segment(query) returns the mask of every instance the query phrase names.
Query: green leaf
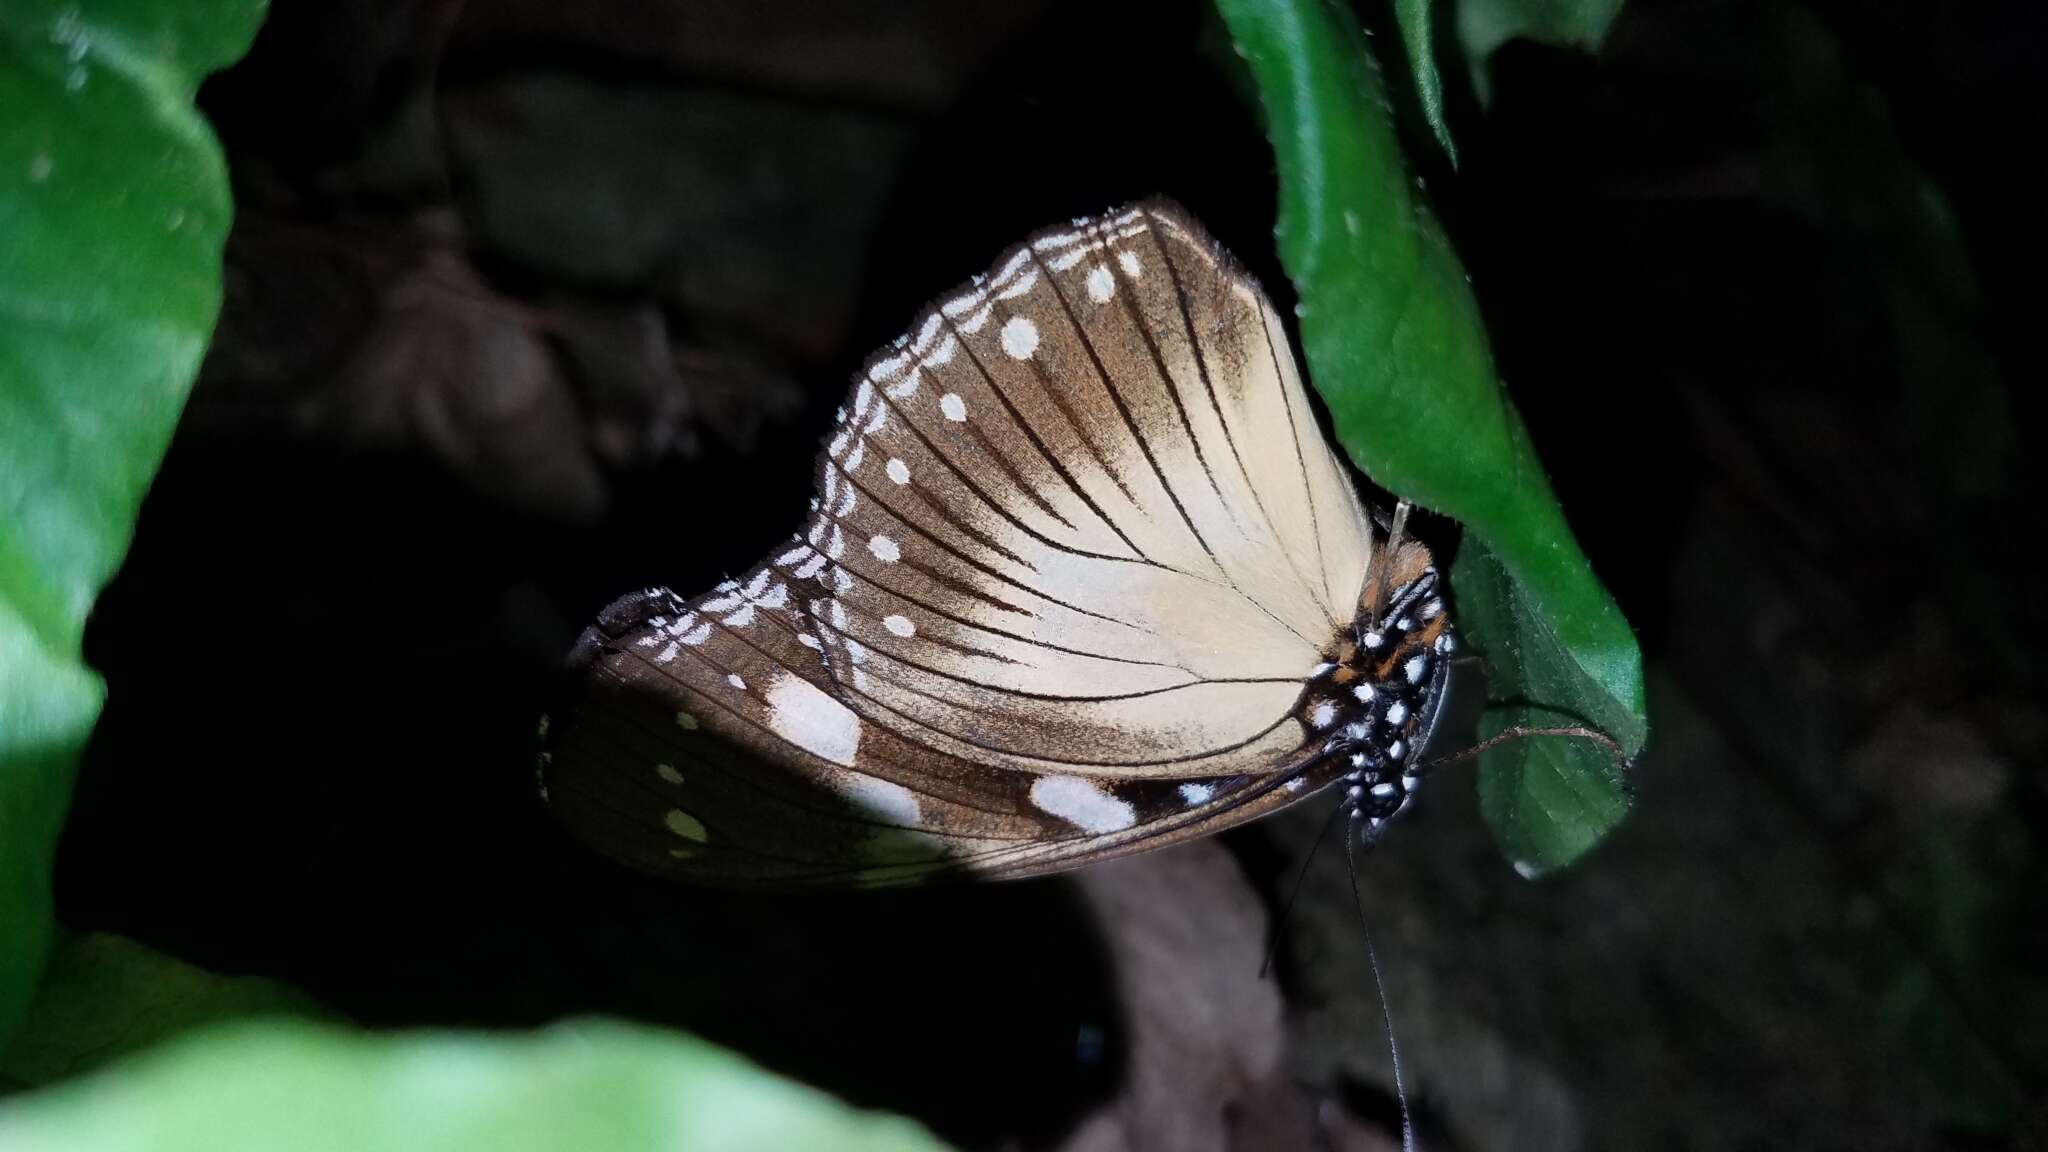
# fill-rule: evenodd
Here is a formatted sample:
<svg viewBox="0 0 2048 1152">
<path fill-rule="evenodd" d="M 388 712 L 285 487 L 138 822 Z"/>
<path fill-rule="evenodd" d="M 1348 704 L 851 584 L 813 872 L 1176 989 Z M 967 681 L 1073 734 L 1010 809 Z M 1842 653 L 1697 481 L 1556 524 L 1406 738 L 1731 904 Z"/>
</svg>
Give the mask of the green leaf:
<svg viewBox="0 0 2048 1152">
<path fill-rule="evenodd" d="M 300 1152 L 522 1150 L 781 1152 L 786 1149 L 832 1149 L 838 1152 L 938 1152 L 943 1147 L 909 1120 L 855 1112 L 824 1094 L 771 1075 L 722 1050 L 683 1036 L 607 1022 L 570 1022 L 530 1036 L 494 1036 L 433 1033 L 370 1037 L 307 1022 L 281 1021 L 217 1026 L 89 1077 L 0 1104 L 0 1152 L 121 1150 L 125 1152 L 229 1152 L 291 1148 Z"/>
<path fill-rule="evenodd" d="M 1339 440 L 1360 468 L 1385 488 L 1464 523 L 1467 549 L 1480 545 L 1501 566 L 1505 587 L 1453 579 L 1468 636 L 1485 652 L 1518 655 L 1495 661 L 1496 698 L 1504 705 L 1531 705 L 1601 726 L 1633 756 L 1646 738 L 1641 661 L 1634 635 L 1574 541 L 1519 417 L 1498 384 L 1475 299 L 1455 255 L 1425 206 L 1415 199 L 1385 107 L 1378 74 L 1355 25 L 1320 0 L 1217 0 L 1262 95 L 1280 175 L 1279 253 L 1298 291 L 1301 339 L 1315 385 L 1332 411 Z M 1522 793 L 1529 803 L 1489 807 L 1496 814 L 1512 809 L 1519 824 L 1545 820 L 1554 796 L 1532 757 L 1553 757 L 1575 793 L 1582 786 L 1580 757 L 1526 739 L 1489 752 L 1481 761 L 1483 787 L 1497 795 Z M 1555 830 L 1494 826 L 1511 858 L 1529 875 L 1562 864 L 1596 840 L 1613 819 L 1586 820 L 1559 808 Z M 1498 729 L 1509 717 L 1497 708 L 1489 722 Z"/>
<path fill-rule="evenodd" d="M 1534 611 L 1498 561 L 1479 541 L 1467 541 L 1451 571 L 1467 635 L 1486 637 L 1491 698 L 1505 703 L 1486 709 L 1481 736 L 1490 738 L 1511 727 L 1564 727 L 1588 723 L 1608 733 L 1641 732 L 1640 718 L 1588 681 L 1546 620 Z M 1566 864 L 1588 850 L 1625 817 L 1630 802 L 1626 782 L 1607 748 L 1585 739 L 1527 738 L 1485 755 L 1479 782 L 1482 812 L 1518 870 L 1529 877 Z M 1572 701 L 1588 710 L 1576 715 L 1535 701 Z"/>
<path fill-rule="evenodd" d="M 262 978 L 222 976 L 111 934 L 90 934 L 61 943 L 54 953 L 22 1026 L 0 1057 L 0 1080 L 19 1085 L 43 1085 L 66 1079 L 200 1026 L 236 1018 L 287 1013 L 320 1016 L 327 1012 L 307 995 L 289 986 Z"/>
<path fill-rule="evenodd" d="M 1459 0 L 1455 23 L 1475 91 L 1482 101 L 1488 98 L 1489 86 L 1485 66 L 1494 52 L 1511 40 L 1521 39 L 1563 48 L 1598 49 L 1622 7 L 1624 0 Z"/>
<path fill-rule="evenodd" d="M 18 1020 L 50 943 L 49 861 L 68 799 L 72 766 L 98 712 L 103 687 L 79 657 L 85 614 L 125 552 L 140 499 L 163 453 L 212 329 L 220 296 L 220 253 L 231 209 L 220 150 L 191 103 L 199 79 L 244 52 L 263 11 L 260 0 L 69 0 L 10 0 L 0 7 L 0 267 L 0 1037 Z"/>
<path fill-rule="evenodd" d="M 1511 40 L 1520 39 L 1561 47 L 1597 50 L 1622 7 L 1622 0 L 1459 0 L 1455 14 L 1457 36 L 1476 93 L 1484 101 L 1490 88 L 1485 67 L 1494 52 Z M 1394 0 L 1394 14 L 1400 30 L 1422 110 L 1436 136 L 1455 166 L 1457 157 L 1444 108 L 1444 87 L 1435 52 L 1435 0 Z"/>
<path fill-rule="evenodd" d="M 1555 46 L 1597 50 L 1623 5 L 1623 0 L 1460 0 L 1457 11 L 1458 34 L 1469 58 L 1478 63 L 1504 44 L 1518 38 Z"/>
<path fill-rule="evenodd" d="M 1457 153 L 1449 128 L 1444 105 L 1443 82 L 1434 56 L 1434 0 L 1395 0 L 1394 13 L 1399 26 L 1422 111 L 1438 141 L 1455 166 Z"/>
</svg>

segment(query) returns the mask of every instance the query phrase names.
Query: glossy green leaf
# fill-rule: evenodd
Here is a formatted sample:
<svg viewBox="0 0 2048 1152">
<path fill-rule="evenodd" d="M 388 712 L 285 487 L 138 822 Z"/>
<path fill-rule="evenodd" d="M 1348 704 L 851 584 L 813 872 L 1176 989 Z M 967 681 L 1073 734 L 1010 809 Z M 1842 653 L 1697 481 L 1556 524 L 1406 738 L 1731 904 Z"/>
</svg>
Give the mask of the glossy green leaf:
<svg viewBox="0 0 2048 1152">
<path fill-rule="evenodd" d="M 259 977 L 219 975 L 116 935 L 97 933 L 73 938 L 57 946 L 21 1027 L 0 1055 L 0 1083 L 33 1086 L 64 1080 L 198 1027 L 231 1019 L 286 1013 L 311 1016 L 327 1015 L 324 1009 L 298 989 Z"/>
<path fill-rule="evenodd" d="M 290 1148 L 298 1152 L 468 1152 L 555 1152 L 782 1152 L 794 1149 L 831 1149 L 837 1152 L 939 1152 L 942 1146 L 911 1121 L 855 1111 L 819 1092 L 775 1077 L 724 1051 L 688 1037 L 606 1022 L 570 1022 L 533 1035 L 425 1034 L 373 1036 L 297 1021 L 228 1024 L 201 1032 L 88 1077 L 0 1103 L 0 1152 L 234 1152 Z"/>
<path fill-rule="evenodd" d="M 1443 81 L 1435 58 L 1434 47 L 1435 41 L 1434 0 L 1395 0 L 1394 12 L 1401 34 L 1421 109 L 1438 141 L 1455 165 L 1457 153 L 1449 128 L 1444 102 Z"/>
<path fill-rule="evenodd" d="M 1610 733 L 1640 732 L 1640 718 L 1588 680 L 1546 619 L 1532 609 L 1516 583 L 1482 543 L 1468 539 L 1450 573 L 1467 635 L 1485 638 L 1493 705 L 1482 716 L 1482 737 L 1491 737 L 1510 727 L 1547 728 L 1589 725 Z M 1575 860 L 1625 817 L 1630 803 L 1626 780 L 1607 748 L 1590 740 L 1546 737 L 1525 739 L 1488 754 L 1478 778 L 1482 811 L 1518 870 L 1532 876 Z M 1586 711 L 1566 711 L 1537 701 L 1566 701 Z"/>
<path fill-rule="evenodd" d="M 9 0 L 0 6 L 0 415 L 0 1037 L 18 1020 L 49 943 L 49 861 L 67 802 L 73 761 L 98 712 L 103 687 L 79 658 L 85 615 L 125 551 L 140 500 L 166 446 L 212 329 L 221 293 L 220 256 L 231 208 L 220 150 L 191 102 L 200 78 L 244 52 L 263 11 L 260 0 Z"/>
<path fill-rule="evenodd" d="M 1479 546 L 1498 561 L 1506 587 L 1452 580 L 1469 637 L 1494 663 L 1495 728 L 1508 720 L 1508 705 L 1531 705 L 1602 726 L 1633 755 L 1646 738 L 1640 654 L 1632 631 L 1580 552 L 1520 421 L 1497 379 L 1475 299 L 1455 255 L 1425 206 L 1416 199 L 1385 106 L 1377 72 L 1354 22 L 1322 0 L 1217 0 L 1262 95 L 1280 176 L 1279 253 L 1298 291 L 1301 340 L 1314 384 L 1333 414 L 1338 438 L 1356 464 L 1385 488 L 1465 524 L 1467 549 Z M 1482 787 L 1495 796 L 1489 815 L 1513 812 L 1518 823 L 1551 820 L 1555 830 L 1494 826 L 1511 858 L 1528 875 L 1562 864 L 1599 838 L 1620 816 L 1608 804 L 1558 808 L 1534 757 L 1554 758 L 1559 774 L 1579 774 L 1582 756 L 1554 751 L 1552 740 L 1526 740 L 1505 745 L 1481 759 Z M 1528 802 L 1499 803 L 1513 793 Z"/>
</svg>

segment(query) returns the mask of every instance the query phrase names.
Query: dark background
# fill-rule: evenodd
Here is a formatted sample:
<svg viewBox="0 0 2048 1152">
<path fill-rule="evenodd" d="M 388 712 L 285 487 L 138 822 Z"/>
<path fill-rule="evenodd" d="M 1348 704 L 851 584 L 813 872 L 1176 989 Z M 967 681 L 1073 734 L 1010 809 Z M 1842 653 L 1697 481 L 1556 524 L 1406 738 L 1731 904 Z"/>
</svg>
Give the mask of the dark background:
<svg viewBox="0 0 2048 1152">
<path fill-rule="evenodd" d="M 693 592 L 746 567 L 799 521 L 815 449 L 855 365 L 932 299 L 1033 227 L 1156 192 L 1182 200 L 1287 304 L 1271 241 L 1273 165 L 1225 38 L 1202 5 L 1059 3 L 278 3 L 249 58 L 201 93 L 229 152 L 238 202 L 219 337 L 87 648 L 110 687 L 58 865 L 66 925 L 120 931 L 218 970 L 279 976 L 367 1024 L 519 1026 L 595 1011 L 677 1024 L 861 1103 L 909 1112 L 970 1148 L 1384 1148 L 1393 1128 L 1388 1057 L 1343 873 L 1328 856 L 1311 872 L 1270 981 L 1255 975 L 1267 920 L 1324 814 L 1300 810 L 1224 839 L 1046 881 L 893 895 L 738 896 L 671 890 L 614 871 L 558 837 L 530 796 L 532 732 L 560 655 L 603 602 L 647 583 Z M 2048 1081 L 2039 583 L 2031 569 L 2044 120 L 2048 19 L 2032 4 L 1630 2 L 1598 57 L 1518 42 L 1494 56 L 1484 105 L 1447 44 L 1456 171 L 1414 117 L 1404 62 L 1386 61 L 1413 160 L 1474 278 L 1502 370 L 1587 552 L 1641 635 L 1654 727 L 1631 822 L 1571 872 L 1533 885 L 1513 874 L 1480 824 L 1468 767 L 1446 772 L 1362 872 L 1427 1148 L 2039 1148 Z M 1397 46 L 1384 9 L 1365 7 L 1381 51 Z"/>
</svg>

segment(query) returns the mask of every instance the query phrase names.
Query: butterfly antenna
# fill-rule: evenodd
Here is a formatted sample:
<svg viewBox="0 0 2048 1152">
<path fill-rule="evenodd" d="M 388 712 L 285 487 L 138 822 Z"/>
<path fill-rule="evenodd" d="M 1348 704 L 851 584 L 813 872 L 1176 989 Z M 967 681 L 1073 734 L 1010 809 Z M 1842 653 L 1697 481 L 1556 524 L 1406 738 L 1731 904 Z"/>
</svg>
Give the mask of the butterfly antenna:
<svg viewBox="0 0 2048 1152">
<path fill-rule="evenodd" d="M 1258 976 L 1263 980 L 1270 970 L 1294 906 L 1303 888 L 1306 876 L 1321 846 L 1327 839 L 1338 818 L 1347 811 L 1348 805 L 1341 805 L 1334 809 L 1318 835 L 1297 874 L 1282 908 L 1269 933 L 1269 938 Z"/>
<path fill-rule="evenodd" d="M 1505 729 L 1501 732 L 1468 748 L 1463 749 L 1422 765 L 1418 771 L 1432 770 L 1440 766 L 1475 757 L 1495 747 L 1523 738 L 1550 736 L 1584 739 L 1599 744 L 1607 750 L 1618 768 L 1627 768 L 1628 758 L 1619 744 L 1603 732 L 1585 726 L 1531 727 L 1516 726 Z"/>
<path fill-rule="evenodd" d="M 1392 1063 L 1395 1088 L 1401 1115 L 1403 1152 L 1416 1152 L 1414 1132 L 1389 1003 L 1358 880 L 1356 845 L 1360 837 L 1354 834 L 1346 834 L 1346 850 L 1351 889 L 1382 1014 L 1383 1023 Z M 1355 807 L 1351 810 L 1354 824 L 1361 815 Z"/>
</svg>

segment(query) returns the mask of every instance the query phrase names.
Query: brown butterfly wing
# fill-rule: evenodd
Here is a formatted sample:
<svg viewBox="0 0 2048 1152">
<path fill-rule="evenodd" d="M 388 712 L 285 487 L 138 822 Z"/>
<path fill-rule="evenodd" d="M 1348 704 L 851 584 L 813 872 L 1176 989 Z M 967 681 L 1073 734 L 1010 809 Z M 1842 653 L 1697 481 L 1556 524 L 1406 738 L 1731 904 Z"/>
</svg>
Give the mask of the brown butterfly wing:
<svg viewBox="0 0 2048 1152">
<path fill-rule="evenodd" d="M 1039 234 L 931 310 L 860 377 L 820 460 L 814 515 L 801 533 L 755 570 L 690 602 L 658 589 L 619 601 L 584 638 L 578 698 L 551 736 L 543 777 L 552 804 L 596 845 L 639 866 L 720 883 L 886 882 L 953 870 L 1003 876 L 1037 873 L 1209 832 L 1285 805 L 1336 774 L 1315 761 L 1295 709 L 1321 648 L 1355 609 L 1371 533 L 1346 477 L 1317 430 L 1270 304 L 1195 223 L 1170 205 L 1150 204 Z"/>
<path fill-rule="evenodd" d="M 1197 837 L 1287 805 L 1335 778 L 1334 764 L 1300 771 L 1292 761 L 1262 775 L 1184 780 L 1103 781 L 978 766 L 874 728 L 820 725 L 795 733 L 775 709 L 801 707 L 814 717 L 833 715 L 810 695 L 837 691 L 816 650 L 801 642 L 809 623 L 802 613 L 755 603 L 746 636 L 660 590 L 649 590 L 617 601 L 585 635 L 576 657 L 581 669 L 573 705 L 550 723 L 542 767 L 546 798 L 562 819 L 599 850 L 639 869 L 724 885 L 889 884 L 963 871 L 993 877 L 1026 876 Z M 748 585 L 746 581 L 711 603 L 727 603 Z"/>
</svg>

